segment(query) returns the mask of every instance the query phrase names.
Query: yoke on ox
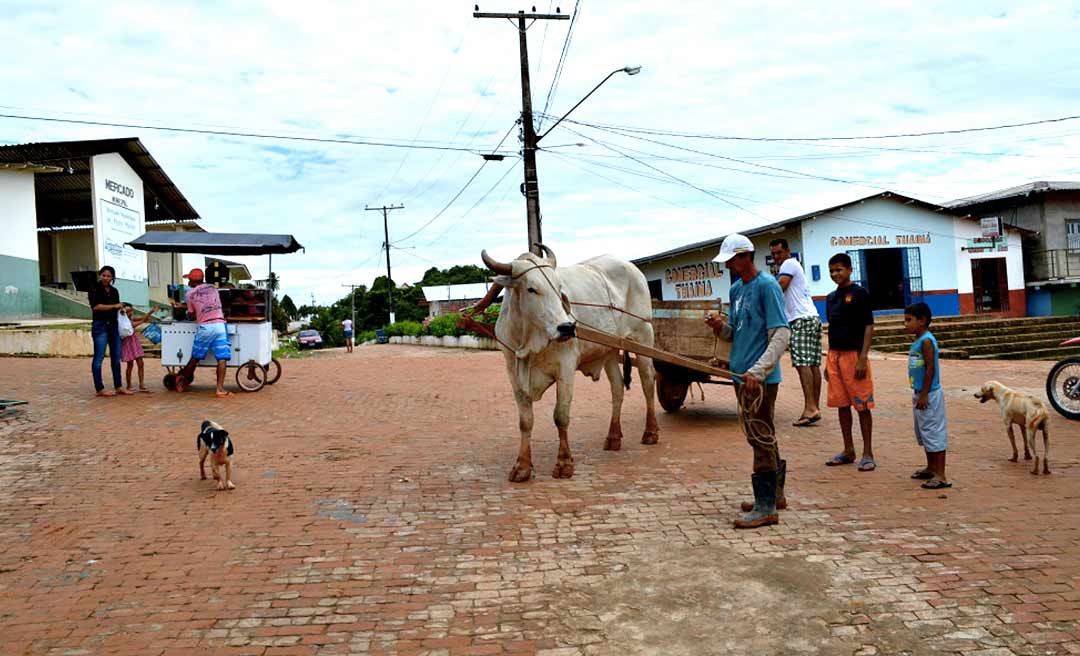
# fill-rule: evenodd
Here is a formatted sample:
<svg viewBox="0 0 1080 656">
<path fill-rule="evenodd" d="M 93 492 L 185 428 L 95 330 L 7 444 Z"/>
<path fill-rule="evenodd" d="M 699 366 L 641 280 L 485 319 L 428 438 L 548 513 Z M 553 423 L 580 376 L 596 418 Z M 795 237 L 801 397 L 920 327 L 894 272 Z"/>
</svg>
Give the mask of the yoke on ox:
<svg viewBox="0 0 1080 656">
<path fill-rule="evenodd" d="M 607 255 L 592 258 L 576 265 L 558 268 L 554 252 L 540 244 L 545 258 L 528 252 L 509 263 L 495 261 L 484 250 L 481 255 L 485 264 L 499 275 L 485 302 L 490 302 L 503 287 L 506 291 L 494 332 L 502 347 L 519 414 L 520 450 L 516 463 L 509 475 L 510 481 L 523 482 L 532 478 L 531 438 L 533 425 L 533 404 L 555 383 L 557 398 L 553 419 L 559 433 L 559 448 L 553 478 L 570 478 L 575 470 L 567 436 L 576 370 L 597 381 L 604 372 L 611 386 L 612 412 L 605 450 L 620 450 L 622 435 L 620 419 L 624 388 L 630 388 L 630 356 L 614 348 L 573 338 L 576 323 L 652 346 L 654 339 L 649 291 L 644 276 L 635 266 Z M 636 361 L 647 407 L 642 444 L 656 444 L 659 436 L 654 407 L 654 371 L 651 358 L 637 356 Z"/>
</svg>

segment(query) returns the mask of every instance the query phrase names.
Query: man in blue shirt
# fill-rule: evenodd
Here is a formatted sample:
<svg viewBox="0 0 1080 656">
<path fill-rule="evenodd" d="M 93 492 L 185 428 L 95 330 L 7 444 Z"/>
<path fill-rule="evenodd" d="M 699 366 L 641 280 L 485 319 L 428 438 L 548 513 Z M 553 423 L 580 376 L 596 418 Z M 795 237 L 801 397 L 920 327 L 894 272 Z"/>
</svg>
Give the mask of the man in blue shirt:
<svg viewBox="0 0 1080 656">
<path fill-rule="evenodd" d="M 786 462 L 780 459 L 773 418 L 775 402 L 781 373 L 777 365 L 790 340 L 790 330 L 785 314 L 782 288 L 768 272 L 759 271 L 754 262 L 754 246 L 748 238 L 740 234 L 733 234 L 724 239 L 717 259 L 725 263 L 732 276 L 729 307 L 730 321 L 714 314 L 705 320 L 720 338 L 732 341 L 730 367 L 735 379 L 740 423 L 754 452 L 752 483 L 755 501 L 743 503 L 742 508 L 746 514 L 734 522 L 735 528 L 754 528 L 778 523 L 777 510 L 785 508 L 784 484 L 786 476 Z"/>
</svg>

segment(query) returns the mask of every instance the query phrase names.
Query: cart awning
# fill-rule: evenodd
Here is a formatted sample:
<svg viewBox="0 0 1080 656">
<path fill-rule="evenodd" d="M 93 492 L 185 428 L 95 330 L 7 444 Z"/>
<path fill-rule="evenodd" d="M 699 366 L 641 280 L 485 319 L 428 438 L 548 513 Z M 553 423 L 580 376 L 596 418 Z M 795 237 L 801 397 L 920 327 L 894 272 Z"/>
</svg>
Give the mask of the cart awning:
<svg viewBox="0 0 1080 656">
<path fill-rule="evenodd" d="M 259 255 L 293 253 L 303 248 L 292 235 L 256 234 L 245 233 L 177 232 L 151 231 L 128 243 L 134 249 L 152 252 L 175 253 L 194 253 L 216 255 Z"/>
</svg>

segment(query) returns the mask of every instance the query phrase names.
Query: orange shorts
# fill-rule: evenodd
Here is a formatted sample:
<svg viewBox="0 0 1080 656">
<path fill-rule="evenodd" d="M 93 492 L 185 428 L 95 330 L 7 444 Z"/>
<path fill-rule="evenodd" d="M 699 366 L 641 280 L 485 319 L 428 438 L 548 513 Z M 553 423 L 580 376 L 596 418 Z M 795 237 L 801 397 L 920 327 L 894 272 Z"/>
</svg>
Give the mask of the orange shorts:
<svg viewBox="0 0 1080 656">
<path fill-rule="evenodd" d="M 839 351 L 829 350 L 827 359 L 828 391 L 827 407 L 842 408 L 853 406 L 858 411 L 874 408 L 872 376 L 869 361 L 867 364 L 866 377 L 860 380 L 855 377 L 855 369 L 859 354 L 857 351 Z"/>
</svg>

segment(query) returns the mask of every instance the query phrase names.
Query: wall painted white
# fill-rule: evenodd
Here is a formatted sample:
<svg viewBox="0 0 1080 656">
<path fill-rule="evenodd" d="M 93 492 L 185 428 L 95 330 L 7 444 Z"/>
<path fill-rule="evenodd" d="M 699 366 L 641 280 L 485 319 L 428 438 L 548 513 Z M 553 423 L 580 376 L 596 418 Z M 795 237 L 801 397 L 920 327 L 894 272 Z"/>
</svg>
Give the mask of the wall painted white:
<svg viewBox="0 0 1080 656">
<path fill-rule="evenodd" d="M 800 224 L 753 237 L 758 267 L 767 271 L 768 242 L 779 237 L 786 238 L 793 252 L 797 252 L 805 270 L 813 297 L 824 297 L 836 287 L 828 275 L 828 259 L 836 253 L 854 250 L 919 247 L 924 291 L 957 290 L 958 294 L 973 293 L 970 259 L 1006 256 L 1009 289 L 1024 289 L 1024 280 L 1021 239 L 1017 231 L 1009 231 L 1007 253 L 971 253 L 964 249 L 971 239 L 982 235 L 979 222 L 937 212 L 894 198 L 873 198 L 804 221 Z M 707 263 L 718 254 L 719 246 L 709 248 L 642 265 L 647 280 L 661 280 L 664 300 L 677 300 L 676 283 L 666 280 L 665 272 L 684 266 Z M 725 270 L 719 279 L 711 279 L 712 298 L 727 299 L 730 274 Z M 816 264 L 820 269 L 819 281 L 812 280 L 812 268 Z"/>
<path fill-rule="evenodd" d="M 3 237 L 0 241 L 0 254 L 35 261 L 39 259 L 38 253 L 36 208 L 35 203 L 34 173 L 0 170 L 0 233 Z"/>
<path fill-rule="evenodd" d="M 958 292 L 962 294 L 973 293 L 973 282 L 971 266 L 972 259 L 1006 258 L 1008 290 L 1021 290 L 1025 288 L 1025 283 L 1022 250 L 1022 237 L 1018 231 L 1008 229 L 1003 252 L 1000 245 L 997 250 L 975 253 L 964 250 L 958 253 L 956 260 Z M 959 246 L 978 246 L 969 241 L 981 235 L 981 225 L 973 221 L 957 218 L 956 223 L 956 235 L 963 240 Z"/>
<path fill-rule="evenodd" d="M 144 234 L 144 201 L 142 180 L 119 154 L 109 153 L 91 157 L 91 165 L 95 250 L 98 267 L 108 264 L 115 268 L 119 279 L 143 282 L 147 277 L 146 254 L 124 244 Z"/>
</svg>

